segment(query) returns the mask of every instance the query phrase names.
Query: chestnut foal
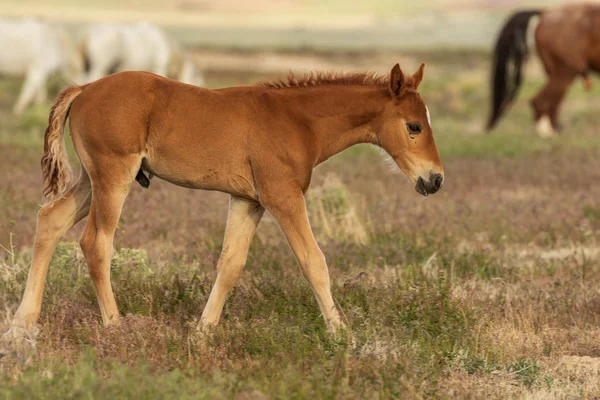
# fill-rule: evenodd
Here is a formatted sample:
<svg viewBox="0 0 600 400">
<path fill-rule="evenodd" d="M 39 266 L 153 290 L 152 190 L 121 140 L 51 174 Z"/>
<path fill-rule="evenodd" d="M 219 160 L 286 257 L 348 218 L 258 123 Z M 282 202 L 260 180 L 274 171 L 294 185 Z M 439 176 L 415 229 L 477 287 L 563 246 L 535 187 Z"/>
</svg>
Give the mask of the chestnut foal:
<svg viewBox="0 0 600 400">
<path fill-rule="evenodd" d="M 243 269 L 251 240 L 265 210 L 269 210 L 282 229 L 315 295 L 329 330 L 335 330 L 343 325 L 331 294 L 328 270 L 325 259 L 311 231 L 304 198 L 315 166 L 354 144 L 371 143 L 382 147 L 413 182 L 417 191 L 425 196 L 437 192 L 443 183 L 443 169 L 434 141 L 427 108 L 417 90 L 423 78 L 424 63 L 413 76 L 405 76 L 396 64 L 388 78 L 371 74 L 313 74 L 303 77 L 288 76 L 288 80 L 248 87 L 236 87 L 213 90 L 187 85 L 145 72 L 121 72 L 86 85 L 68 88 L 61 92 L 51 110 L 45 140 L 42 169 L 48 203 L 39 211 L 32 264 L 23 298 L 11 325 L 16 331 L 30 328 L 38 320 L 48 266 L 57 243 L 75 223 L 89 215 L 88 221 L 80 242 L 96 292 L 104 325 L 116 322 L 119 316 L 110 281 L 110 266 L 114 235 L 125 198 L 134 179 L 147 186 L 146 172 L 181 186 L 226 192 L 231 195 L 229 214 L 217 278 L 201 318 L 202 327 L 217 324 L 227 296 Z M 70 171 L 64 148 L 63 131 L 68 116 L 73 142 L 83 168 L 78 181 L 67 190 Z"/>
</svg>

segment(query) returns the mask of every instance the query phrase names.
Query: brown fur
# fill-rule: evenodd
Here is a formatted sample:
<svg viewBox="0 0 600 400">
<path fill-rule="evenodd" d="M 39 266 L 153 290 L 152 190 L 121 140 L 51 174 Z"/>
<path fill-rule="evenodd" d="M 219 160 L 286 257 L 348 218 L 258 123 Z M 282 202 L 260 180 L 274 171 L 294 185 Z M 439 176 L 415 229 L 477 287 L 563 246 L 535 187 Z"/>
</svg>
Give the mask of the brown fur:
<svg viewBox="0 0 600 400">
<path fill-rule="evenodd" d="M 38 218 L 33 260 L 24 296 L 13 322 L 13 327 L 28 327 L 38 319 L 47 267 L 56 244 L 71 226 L 88 215 L 88 221 L 80 242 L 94 285 L 105 325 L 117 321 L 119 315 L 110 283 L 110 264 L 114 235 L 125 198 L 140 169 L 181 186 L 226 192 L 232 196 L 222 253 L 218 265 L 218 276 L 202 316 L 202 326 L 217 324 L 226 298 L 245 264 L 249 244 L 265 210 L 269 210 L 279 224 L 298 260 L 303 274 L 310 283 L 329 329 L 337 329 L 343 325 L 331 295 L 327 266 L 309 225 L 304 198 L 315 166 L 335 154 L 357 143 L 373 143 L 385 149 L 415 184 L 415 189 L 424 195 L 435 193 L 442 185 L 443 171 L 427 116 L 426 105 L 416 91 L 423 77 L 424 64 L 414 75 L 405 77 L 397 64 L 386 80 L 374 74 L 331 75 L 315 74 L 281 83 L 211 90 L 183 84 L 145 72 L 123 72 L 103 78 L 84 87 L 66 89 L 59 96 L 50 116 L 43 167 L 46 186 L 44 193 L 58 198 L 41 209 Z M 64 123 L 68 114 L 74 146 L 83 166 L 81 177 L 68 191 L 64 191 L 69 171 L 62 140 Z M 408 122 L 422 128 L 420 133 L 408 132 Z"/>
</svg>

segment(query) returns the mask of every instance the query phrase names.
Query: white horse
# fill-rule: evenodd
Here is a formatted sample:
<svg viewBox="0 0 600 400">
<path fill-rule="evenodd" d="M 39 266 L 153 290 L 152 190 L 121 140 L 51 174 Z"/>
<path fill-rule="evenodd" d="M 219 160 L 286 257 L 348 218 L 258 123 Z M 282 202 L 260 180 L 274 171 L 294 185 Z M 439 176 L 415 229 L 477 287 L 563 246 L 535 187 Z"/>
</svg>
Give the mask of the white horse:
<svg viewBox="0 0 600 400">
<path fill-rule="evenodd" d="M 56 72 L 61 72 L 64 79 L 71 83 L 78 83 L 83 67 L 80 57 L 65 31 L 61 28 L 36 19 L 13 20 L 9 19 L 0 19 L 0 74 L 7 76 L 25 77 L 25 81 L 13 110 L 16 115 L 21 114 L 34 100 L 39 103 L 46 102 L 47 90 L 46 86 L 48 78 Z"/>
<path fill-rule="evenodd" d="M 155 25 L 147 22 L 141 22 L 132 25 L 122 24 L 96 24 L 89 26 L 81 44 L 81 51 L 84 57 L 87 74 L 85 82 L 91 82 L 114 72 L 128 70 L 139 70 L 151 72 L 176 79 L 186 83 L 202 86 L 204 82 L 202 75 L 197 69 L 190 55 L 185 53 L 181 49 L 168 39 L 164 31 Z"/>
</svg>

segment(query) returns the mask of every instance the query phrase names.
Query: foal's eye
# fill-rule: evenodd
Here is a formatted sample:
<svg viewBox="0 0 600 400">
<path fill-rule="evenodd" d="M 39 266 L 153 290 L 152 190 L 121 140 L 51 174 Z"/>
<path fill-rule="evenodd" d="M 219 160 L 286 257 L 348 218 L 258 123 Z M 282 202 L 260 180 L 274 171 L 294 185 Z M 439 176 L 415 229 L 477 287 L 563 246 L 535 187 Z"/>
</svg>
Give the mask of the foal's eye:
<svg viewBox="0 0 600 400">
<path fill-rule="evenodd" d="M 417 134 L 421 133 L 421 126 L 419 122 L 410 122 L 406 124 L 407 129 L 410 134 Z"/>
</svg>

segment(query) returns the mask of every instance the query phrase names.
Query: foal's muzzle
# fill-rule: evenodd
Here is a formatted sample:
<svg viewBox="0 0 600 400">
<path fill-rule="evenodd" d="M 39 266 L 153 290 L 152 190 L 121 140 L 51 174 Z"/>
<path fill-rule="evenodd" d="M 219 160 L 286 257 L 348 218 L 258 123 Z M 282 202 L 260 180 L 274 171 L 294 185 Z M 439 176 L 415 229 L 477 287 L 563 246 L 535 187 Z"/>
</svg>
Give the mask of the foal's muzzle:
<svg viewBox="0 0 600 400">
<path fill-rule="evenodd" d="M 430 173 L 429 179 L 426 181 L 420 176 L 415 186 L 415 190 L 422 195 L 425 196 L 436 193 L 442 186 L 444 178 L 442 174 L 436 173 Z"/>
</svg>

